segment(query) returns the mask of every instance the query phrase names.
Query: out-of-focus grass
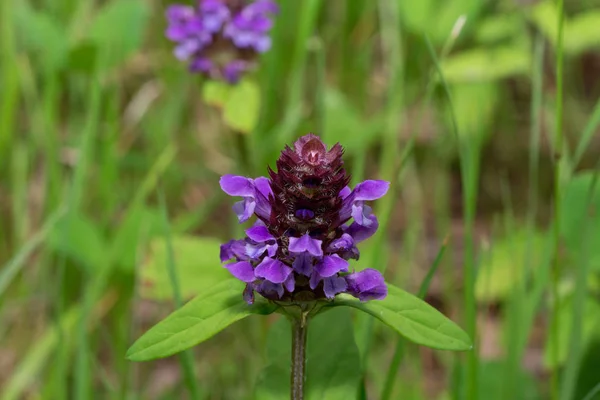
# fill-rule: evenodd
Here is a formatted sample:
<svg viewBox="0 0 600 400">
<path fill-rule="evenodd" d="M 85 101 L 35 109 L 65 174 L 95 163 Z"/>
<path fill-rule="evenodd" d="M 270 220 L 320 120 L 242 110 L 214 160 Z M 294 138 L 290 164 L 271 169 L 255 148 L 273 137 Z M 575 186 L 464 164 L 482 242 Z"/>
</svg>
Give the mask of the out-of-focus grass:
<svg viewBox="0 0 600 400">
<path fill-rule="evenodd" d="M 190 74 L 171 55 L 171 46 L 163 37 L 165 0 L 81 0 L 0 1 L 0 265 L 0 399 L 43 398 L 182 398 L 193 392 L 196 398 L 229 399 L 249 398 L 264 361 L 263 348 L 272 319 L 245 320 L 189 353 L 180 366 L 174 358 L 141 364 L 128 363 L 123 356 L 132 339 L 178 304 L 152 297 L 151 284 L 172 287 L 202 273 L 209 282 L 221 272 L 218 259 L 208 260 L 206 251 L 179 253 L 163 265 L 173 273 L 173 281 L 157 282 L 146 272 L 153 258 L 149 242 L 165 239 L 163 214 L 169 215 L 173 249 L 180 238 L 203 244 L 226 240 L 240 232 L 217 185 L 221 174 L 265 175 L 282 145 L 309 131 L 322 135 L 329 145 L 341 140 L 354 183 L 367 177 L 391 180 L 391 193 L 375 206 L 382 226 L 353 268 L 374 267 L 385 271 L 388 280 L 416 292 L 446 237 L 446 253 L 425 297 L 467 329 L 477 342 L 475 350 L 462 356 L 418 349 L 408 344 L 394 354 L 397 338 L 378 324 L 358 316 L 354 333 L 361 352 L 364 378 L 359 396 L 370 399 L 385 391 L 386 398 L 567 399 L 594 391 L 599 379 L 583 360 L 593 355 L 595 338 L 600 335 L 600 320 L 590 320 L 589 306 L 598 303 L 598 195 L 580 170 L 598 168 L 600 89 L 598 57 L 600 3 L 576 0 L 565 3 L 564 41 L 556 40 L 562 5 L 551 0 L 525 5 L 507 0 L 491 4 L 461 0 L 394 1 L 280 0 L 281 13 L 274 29 L 274 46 L 248 81 L 259 86 L 261 106 L 258 124 L 251 132 L 234 131 L 223 124 L 221 110 L 203 102 L 203 80 Z M 561 303 L 571 307 L 551 338 L 552 317 L 562 313 Z M 196 260 L 203 270 L 181 269 L 181 256 Z M 489 278 L 487 296 L 478 296 L 479 276 Z M 550 142 L 561 152 L 560 167 L 554 165 Z M 567 223 L 582 220 L 579 233 Z M 165 195 L 164 207 L 155 194 L 157 189 Z"/>
</svg>

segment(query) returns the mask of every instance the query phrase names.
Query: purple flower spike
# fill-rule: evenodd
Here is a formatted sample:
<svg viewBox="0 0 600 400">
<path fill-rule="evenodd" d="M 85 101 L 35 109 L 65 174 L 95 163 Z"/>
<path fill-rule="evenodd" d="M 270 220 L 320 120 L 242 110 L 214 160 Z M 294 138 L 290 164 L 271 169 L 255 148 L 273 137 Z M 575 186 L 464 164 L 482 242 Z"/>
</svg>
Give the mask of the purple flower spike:
<svg viewBox="0 0 600 400">
<path fill-rule="evenodd" d="M 254 292 L 281 305 L 310 301 L 328 301 L 340 293 L 348 293 L 364 301 L 372 299 L 383 299 L 388 292 L 381 273 L 370 268 L 357 273 L 348 274 L 349 259 L 359 259 L 358 243 L 367 239 L 375 233 L 379 224 L 370 207 L 363 202 L 379 198 L 387 192 L 389 184 L 383 181 L 365 181 L 352 190 L 347 186 L 351 178 L 345 171 L 342 158 L 343 149 L 339 143 L 329 148 L 316 135 L 308 134 L 297 140 L 293 146 L 286 146 L 276 164 L 276 171 L 269 168 L 269 178 L 252 179 L 239 176 L 227 175 L 221 178 L 221 187 L 227 194 L 244 198 L 234 208 L 242 222 L 254 214 L 258 217 L 257 222 L 247 230 L 245 239 L 226 243 L 221 248 L 221 261 L 235 260 L 233 264 L 226 265 L 234 275 L 248 284 L 243 296 L 247 302 L 253 301 Z M 261 6 L 269 6 L 266 0 Z"/>
<path fill-rule="evenodd" d="M 358 298 L 362 301 L 375 300 L 381 300 L 387 296 L 387 287 L 384 281 L 384 279 L 380 272 L 374 269 L 369 268 L 362 271 L 348 275 L 345 278 L 348 285 L 348 293 Z"/>
<path fill-rule="evenodd" d="M 254 272 L 257 277 L 263 278 L 273 283 L 281 283 L 285 281 L 292 272 L 292 268 L 291 268 L 282 262 L 276 259 L 273 259 L 269 257 L 265 257 L 261 263 L 257 266 Z"/>
<path fill-rule="evenodd" d="M 321 247 L 323 241 L 311 238 L 308 233 L 299 238 L 295 237 L 290 237 L 289 242 L 289 251 L 295 253 L 300 253 L 307 252 L 312 255 L 318 257 L 323 256 L 323 251 Z"/>
</svg>

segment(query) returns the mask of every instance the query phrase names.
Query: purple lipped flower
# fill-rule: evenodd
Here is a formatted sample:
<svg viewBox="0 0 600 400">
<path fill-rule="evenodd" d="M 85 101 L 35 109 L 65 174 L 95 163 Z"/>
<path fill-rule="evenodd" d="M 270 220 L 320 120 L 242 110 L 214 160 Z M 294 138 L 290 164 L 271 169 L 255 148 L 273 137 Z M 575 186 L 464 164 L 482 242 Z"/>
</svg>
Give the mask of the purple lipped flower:
<svg viewBox="0 0 600 400">
<path fill-rule="evenodd" d="M 348 275 L 345 277 L 348 287 L 347 292 L 363 301 L 372 300 L 380 300 L 386 297 L 387 293 L 387 287 L 380 272 L 374 269 L 368 268 L 362 271 Z"/>
<path fill-rule="evenodd" d="M 350 178 L 344 168 L 342 159 L 343 149 L 338 143 L 329 149 L 317 136 L 311 134 L 298 138 L 293 147 L 285 147 L 276 163 L 277 171 L 269 169 L 269 178 L 250 178 L 225 174 L 221 179 L 221 187 L 227 194 L 244 198 L 233 207 L 241 223 L 255 215 L 258 220 L 246 233 L 245 239 L 228 241 L 221 248 L 221 260 L 232 275 L 247 283 L 243 296 L 248 303 L 253 302 L 255 292 L 268 299 L 285 303 L 310 300 L 332 299 L 339 293 L 349 293 L 362 301 L 385 298 L 387 290 L 382 274 L 373 269 L 348 274 L 349 259 L 359 259 L 357 244 L 367 239 L 375 233 L 379 224 L 371 208 L 365 202 L 380 198 L 387 192 L 389 185 L 386 181 L 369 180 L 358 184 L 353 190 L 348 187 Z"/>
<path fill-rule="evenodd" d="M 276 2 L 270 0 L 199 0 L 196 8 L 180 4 L 169 6 L 166 11 L 167 25 L 165 36 L 176 44 L 174 54 L 179 60 L 189 62 L 189 68 L 191 72 L 203 74 L 211 78 L 224 80 L 233 84 L 239 81 L 241 76 L 255 67 L 258 55 L 269 50 L 272 43 L 270 34 L 273 24 L 273 16 L 279 12 Z"/>
</svg>

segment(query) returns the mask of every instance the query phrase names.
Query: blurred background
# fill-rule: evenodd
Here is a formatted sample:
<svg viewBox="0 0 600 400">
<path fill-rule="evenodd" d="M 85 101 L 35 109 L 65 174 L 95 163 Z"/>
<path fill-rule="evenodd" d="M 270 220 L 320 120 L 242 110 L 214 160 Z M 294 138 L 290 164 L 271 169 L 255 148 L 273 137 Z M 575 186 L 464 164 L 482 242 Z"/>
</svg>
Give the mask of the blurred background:
<svg viewBox="0 0 600 400">
<path fill-rule="evenodd" d="M 584 399 L 599 399 L 600 367 L 600 191 L 595 185 L 600 149 L 600 0 L 565 0 L 562 40 L 558 40 L 560 8 L 556 1 L 516 0 L 279 0 L 281 10 L 272 33 L 274 47 L 260 59 L 260 68 L 233 87 L 193 75 L 171 55 L 173 47 L 164 37 L 166 0 L 4 0 L 0 1 L 0 399 L 191 399 L 178 357 L 138 364 L 125 360 L 126 350 L 139 335 L 175 308 L 167 270 L 173 264 L 185 299 L 228 276 L 218 261 L 219 244 L 243 233 L 230 209 L 233 202 L 219 190 L 218 178 L 225 173 L 264 177 L 283 145 L 308 132 L 318 133 L 329 146 L 339 141 L 346 147 L 345 161 L 354 183 L 366 178 L 391 180 L 392 191 L 375 205 L 382 229 L 362 248 L 360 266 L 383 270 L 387 280 L 415 294 L 432 265 L 437 268 L 425 299 L 468 331 L 477 340 L 474 352 L 457 354 L 409 346 L 381 324 L 355 317 L 355 336 L 363 361 L 357 399 Z M 245 319 L 194 349 L 198 399 L 267 399 L 253 390 L 268 357 L 264 349 L 274 317 Z M 175 263 L 169 262 L 168 241 L 172 242 Z"/>
</svg>

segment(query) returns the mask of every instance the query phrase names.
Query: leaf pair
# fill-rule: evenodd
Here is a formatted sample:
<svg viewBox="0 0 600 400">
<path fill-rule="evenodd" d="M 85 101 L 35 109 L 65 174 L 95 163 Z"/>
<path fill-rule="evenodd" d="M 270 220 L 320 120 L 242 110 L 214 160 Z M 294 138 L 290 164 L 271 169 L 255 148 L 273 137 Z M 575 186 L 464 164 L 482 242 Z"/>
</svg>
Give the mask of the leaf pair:
<svg viewBox="0 0 600 400">
<path fill-rule="evenodd" d="M 248 305 L 242 300 L 243 283 L 235 279 L 229 279 L 202 293 L 152 328 L 133 344 L 126 354 L 129 359 L 135 361 L 145 361 L 169 356 L 203 342 L 235 322 L 253 314 L 269 314 L 277 311 L 277 306 L 258 297 L 254 305 Z M 364 303 L 348 295 L 339 295 L 328 307 L 347 306 L 355 308 L 367 313 L 380 320 L 414 343 L 442 350 L 464 351 L 472 348 L 471 342 L 467 334 L 454 323 L 424 301 L 398 288 L 388 285 L 388 296 L 383 301 L 373 301 Z"/>
</svg>

